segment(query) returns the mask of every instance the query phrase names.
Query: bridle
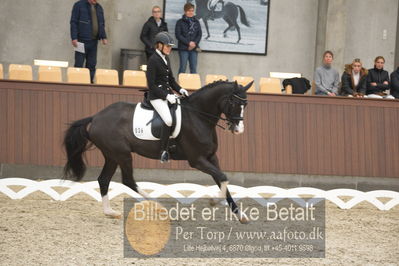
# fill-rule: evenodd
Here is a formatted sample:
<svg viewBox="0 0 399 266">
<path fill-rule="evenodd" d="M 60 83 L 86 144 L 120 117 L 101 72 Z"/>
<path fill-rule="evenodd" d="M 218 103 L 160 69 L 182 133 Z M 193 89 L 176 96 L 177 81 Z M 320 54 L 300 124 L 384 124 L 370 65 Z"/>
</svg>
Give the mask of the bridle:
<svg viewBox="0 0 399 266">
<path fill-rule="evenodd" d="M 233 94 L 229 97 L 228 102 L 228 104 L 226 104 L 223 112 L 225 115 L 228 122 L 232 123 L 235 121 L 242 121 L 244 118 L 240 116 L 232 116 L 230 115 L 231 109 L 233 109 L 237 107 L 238 106 L 244 106 L 244 108 L 247 104 L 247 100 L 235 94 Z"/>
<path fill-rule="evenodd" d="M 223 110 L 224 115 L 225 113 L 225 118 L 204 112 L 188 106 L 180 104 L 182 108 L 196 112 L 207 117 L 225 121 L 227 122 L 228 129 L 232 130 L 231 129 L 235 126 L 234 125 L 241 121 L 245 119 L 241 116 L 234 116 L 230 115 L 232 109 L 236 108 L 238 106 L 237 105 L 246 107 L 247 103 L 247 99 L 245 99 L 233 93 L 232 93 L 224 105 Z M 218 124 L 215 124 L 219 127 L 225 130 L 226 128 Z M 209 120 L 207 120 L 211 123 L 215 123 L 213 121 Z"/>
</svg>

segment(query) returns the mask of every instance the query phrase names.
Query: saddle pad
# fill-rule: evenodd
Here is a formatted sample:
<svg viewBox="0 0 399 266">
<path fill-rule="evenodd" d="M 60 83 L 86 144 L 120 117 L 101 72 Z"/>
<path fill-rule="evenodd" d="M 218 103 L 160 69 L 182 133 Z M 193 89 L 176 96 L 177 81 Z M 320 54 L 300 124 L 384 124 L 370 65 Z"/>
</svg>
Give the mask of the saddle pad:
<svg viewBox="0 0 399 266">
<path fill-rule="evenodd" d="M 133 117 L 133 132 L 135 137 L 142 140 L 160 140 L 156 137 L 152 134 L 152 130 L 151 128 L 152 124 L 152 120 L 154 116 L 154 110 L 143 109 L 140 102 L 136 106 Z M 179 135 L 181 128 L 181 108 L 179 104 L 176 110 L 176 125 L 171 138 L 175 138 Z"/>
</svg>

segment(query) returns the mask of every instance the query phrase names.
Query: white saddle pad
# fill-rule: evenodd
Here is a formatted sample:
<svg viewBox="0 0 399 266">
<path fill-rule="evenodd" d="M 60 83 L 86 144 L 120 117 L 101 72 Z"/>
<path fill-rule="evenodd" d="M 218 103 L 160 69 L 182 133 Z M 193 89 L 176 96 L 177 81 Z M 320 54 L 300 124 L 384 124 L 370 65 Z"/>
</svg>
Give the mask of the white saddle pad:
<svg viewBox="0 0 399 266">
<path fill-rule="evenodd" d="M 154 110 L 149 110 L 141 108 L 141 103 L 138 103 L 136 106 L 133 117 L 133 132 L 135 137 L 142 140 L 158 140 L 160 139 L 152 135 L 151 127 L 152 123 L 148 123 L 153 119 Z M 176 110 L 176 126 L 170 138 L 175 138 L 179 135 L 181 128 L 181 108 L 179 104 Z"/>
</svg>

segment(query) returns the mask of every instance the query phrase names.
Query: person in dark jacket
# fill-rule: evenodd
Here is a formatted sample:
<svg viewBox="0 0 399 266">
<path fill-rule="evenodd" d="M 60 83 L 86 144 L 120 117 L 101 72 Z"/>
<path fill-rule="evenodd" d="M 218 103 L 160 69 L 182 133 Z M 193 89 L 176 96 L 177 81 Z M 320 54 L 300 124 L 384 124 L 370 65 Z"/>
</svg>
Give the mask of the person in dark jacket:
<svg viewBox="0 0 399 266">
<path fill-rule="evenodd" d="M 384 91 L 389 90 L 389 73 L 383 69 L 385 63 L 385 59 L 381 56 L 377 56 L 374 61 L 374 68 L 369 70 L 367 78 L 367 89 L 366 93 L 368 98 L 383 98 L 394 99 L 393 95 L 389 95 Z"/>
<path fill-rule="evenodd" d="M 184 14 L 181 19 L 178 20 L 176 24 L 175 31 L 176 38 L 178 39 L 178 46 L 180 62 L 179 73 L 184 73 L 186 70 L 187 62 L 189 62 L 190 68 L 190 73 L 197 73 L 196 67 L 198 54 L 197 49 L 202 36 L 202 32 L 200 23 L 194 16 L 194 6 L 190 3 L 186 3 L 184 6 Z"/>
<path fill-rule="evenodd" d="M 143 26 L 140 37 L 141 41 L 145 44 L 145 50 L 147 58 L 147 61 L 155 51 L 154 44 L 154 40 L 157 33 L 164 31 L 168 32 L 167 24 L 162 17 L 161 8 L 158 6 L 154 6 L 152 9 L 152 15 Z"/>
<path fill-rule="evenodd" d="M 107 38 L 105 30 L 105 26 L 104 11 L 100 4 L 97 3 L 97 0 L 80 0 L 74 4 L 72 11 L 70 22 L 70 32 L 73 46 L 77 47 L 79 42 L 84 44 L 84 53 L 75 51 L 75 67 L 83 67 L 84 62 L 86 59 L 86 63 L 85 67 L 89 69 L 90 71 L 91 82 L 93 82 L 97 58 L 97 50 L 98 40 L 101 40 L 105 46 L 107 43 Z"/>
<path fill-rule="evenodd" d="M 148 96 L 151 103 L 166 125 L 162 128 L 161 135 L 161 162 L 166 162 L 169 158 L 168 148 L 171 131 L 172 121 L 172 117 L 168 105 L 168 101 L 171 105 L 176 103 L 176 97 L 173 90 L 185 96 L 189 96 L 187 90 L 181 88 L 175 80 L 168 55 L 170 54 L 174 41 L 173 37 L 167 32 L 160 32 L 155 37 L 155 45 L 156 49 L 154 53 L 150 58 L 147 65 L 146 77 L 149 90 Z"/>
<path fill-rule="evenodd" d="M 394 97 L 398 99 L 399 99 L 399 66 L 396 71 L 392 72 L 390 78 L 391 76 L 391 85 L 390 94 Z"/>
<path fill-rule="evenodd" d="M 367 78 L 368 70 L 362 67 L 362 62 L 359 58 L 353 60 L 352 64 L 345 65 L 345 70 L 342 75 L 341 82 L 341 90 L 340 95 L 344 96 L 355 97 L 359 97 L 357 98 L 363 97 L 366 93 L 366 82 Z"/>
</svg>

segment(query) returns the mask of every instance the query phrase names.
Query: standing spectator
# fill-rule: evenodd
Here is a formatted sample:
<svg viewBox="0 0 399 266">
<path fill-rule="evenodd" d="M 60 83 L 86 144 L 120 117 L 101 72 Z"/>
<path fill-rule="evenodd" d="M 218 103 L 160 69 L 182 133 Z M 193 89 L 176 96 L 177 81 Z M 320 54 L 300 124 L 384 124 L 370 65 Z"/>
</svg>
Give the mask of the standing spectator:
<svg viewBox="0 0 399 266">
<path fill-rule="evenodd" d="M 176 37 L 178 40 L 178 46 L 180 62 L 179 73 L 185 73 L 188 60 L 190 67 L 190 73 L 197 73 L 196 67 L 197 65 L 197 58 L 198 54 L 197 49 L 202 36 L 201 26 L 198 20 L 194 16 L 194 6 L 190 3 L 186 3 L 184 6 L 184 14 L 181 19 L 177 20 L 175 31 Z"/>
<path fill-rule="evenodd" d="M 391 87 L 390 94 L 396 98 L 398 99 L 399 97 L 399 68 L 398 66 L 397 70 L 392 73 L 391 74 Z"/>
<path fill-rule="evenodd" d="M 97 60 L 97 50 L 98 40 L 101 40 L 105 46 L 107 43 L 107 38 L 105 30 L 105 26 L 104 11 L 100 4 L 97 3 L 97 0 L 79 0 L 74 4 L 70 21 L 70 27 L 72 43 L 73 47 L 77 47 L 79 42 L 84 43 L 84 53 L 75 51 L 75 67 L 82 67 L 85 60 L 87 61 L 85 67 L 89 69 L 90 71 L 91 82 L 93 82 Z"/>
<path fill-rule="evenodd" d="M 342 76 L 341 81 L 342 85 L 341 90 L 341 96 L 358 97 L 363 97 L 366 93 L 366 83 L 368 71 L 362 67 L 362 63 L 360 59 L 354 59 L 352 63 L 345 65 L 345 70 Z"/>
<path fill-rule="evenodd" d="M 366 91 L 368 98 L 383 98 L 394 99 L 393 95 L 389 95 L 384 91 L 389 90 L 389 73 L 383 69 L 385 62 L 384 56 L 377 56 L 374 61 L 374 68 L 369 70 L 367 80 L 367 91 Z"/>
<path fill-rule="evenodd" d="M 157 6 L 152 7 L 152 15 L 143 26 L 142 31 L 140 37 L 141 41 L 145 44 L 145 49 L 147 60 L 147 62 L 150 57 L 155 51 L 154 44 L 154 40 L 157 33 L 165 31 L 166 32 L 168 31 L 167 24 L 162 17 L 161 7 Z"/>
<path fill-rule="evenodd" d="M 338 92 L 339 79 L 339 75 L 338 71 L 330 66 L 332 65 L 334 54 L 330 51 L 325 51 L 323 55 L 323 65 L 316 69 L 314 78 L 316 86 L 316 95 L 321 95 L 336 96 Z"/>
</svg>

